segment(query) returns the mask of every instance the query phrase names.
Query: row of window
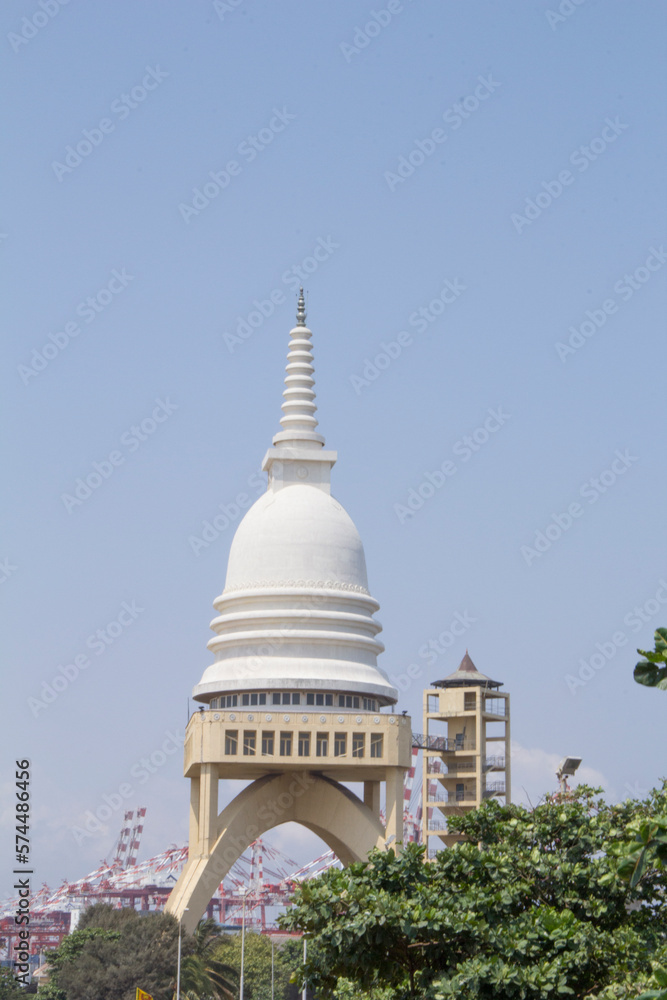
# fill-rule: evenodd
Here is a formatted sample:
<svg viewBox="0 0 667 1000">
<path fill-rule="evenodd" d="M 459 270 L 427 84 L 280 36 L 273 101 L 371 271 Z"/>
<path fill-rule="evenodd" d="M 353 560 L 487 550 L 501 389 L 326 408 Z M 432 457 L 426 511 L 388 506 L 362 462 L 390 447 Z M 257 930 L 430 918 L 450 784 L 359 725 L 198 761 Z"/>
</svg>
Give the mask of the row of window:
<svg viewBox="0 0 667 1000">
<path fill-rule="evenodd" d="M 323 706 L 334 707 L 334 703 L 340 708 L 350 708 L 357 709 L 362 708 L 366 711 L 377 711 L 377 700 L 357 696 L 314 693 L 288 692 L 274 692 L 271 696 L 271 705 L 297 705 L 304 704 L 314 706 Z M 267 705 L 267 693 L 254 692 L 239 695 L 235 694 L 222 696 L 211 700 L 210 709 Z"/>
<path fill-rule="evenodd" d="M 242 730 L 240 739 L 241 751 L 239 749 L 239 730 L 225 730 L 225 755 L 232 755 L 257 756 L 257 730 Z M 279 756 L 288 757 L 293 756 L 293 744 L 296 744 L 298 757 L 311 757 L 311 737 L 314 735 L 309 732 L 299 732 L 296 741 L 291 731 L 281 731 L 278 738 Z M 333 757 L 345 757 L 348 753 L 348 733 L 336 731 L 333 735 Z M 329 757 L 330 734 L 326 732 L 317 732 L 314 739 L 315 757 Z M 362 758 L 366 755 L 366 733 L 352 733 L 351 738 L 351 757 Z M 261 756 L 275 756 L 276 735 L 274 731 L 261 731 Z M 368 748 L 370 758 L 381 758 L 383 754 L 383 734 L 371 733 Z"/>
</svg>

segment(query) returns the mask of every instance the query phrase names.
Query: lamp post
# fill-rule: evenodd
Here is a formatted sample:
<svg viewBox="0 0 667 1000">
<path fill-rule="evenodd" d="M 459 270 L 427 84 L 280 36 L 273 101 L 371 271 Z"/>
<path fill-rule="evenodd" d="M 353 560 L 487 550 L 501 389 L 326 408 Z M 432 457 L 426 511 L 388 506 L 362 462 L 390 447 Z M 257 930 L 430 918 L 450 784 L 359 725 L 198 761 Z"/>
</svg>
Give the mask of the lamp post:
<svg viewBox="0 0 667 1000">
<path fill-rule="evenodd" d="M 242 931 L 241 954 L 240 988 L 239 1000 L 244 1000 L 244 955 L 245 933 L 246 898 L 248 890 L 246 887 L 242 887 L 239 891 L 241 893 L 243 901 L 242 906 Z"/>
<path fill-rule="evenodd" d="M 180 990 L 181 968 L 181 954 L 182 932 L 182 914 L 179 920 L 178 945 L 177 958 L 177 973 L 176 996 L 176 1000 L 180 1000 Z M 186 908 L 183 913 L 188 912 L 188 908 Z"/>
<path fill-rule="evenodd" d="M 562 759 L 559 764 L 556 774 L 559 781 L 560 795 L 566 795 L 568 791 L 567 776 L 573 776 L 582 762 L 581 758 L 569 756 Z"/>
<path fill-rule="evenodd" d="M 303 960 L 305 965 L 307 958 L 307 941 L 304 936 L 303 947 Z M 302 1000 L 307 1000 L 307 985 L 306 980 L 304 975 L 304 979 L 302 993 Z"/>
</svg>

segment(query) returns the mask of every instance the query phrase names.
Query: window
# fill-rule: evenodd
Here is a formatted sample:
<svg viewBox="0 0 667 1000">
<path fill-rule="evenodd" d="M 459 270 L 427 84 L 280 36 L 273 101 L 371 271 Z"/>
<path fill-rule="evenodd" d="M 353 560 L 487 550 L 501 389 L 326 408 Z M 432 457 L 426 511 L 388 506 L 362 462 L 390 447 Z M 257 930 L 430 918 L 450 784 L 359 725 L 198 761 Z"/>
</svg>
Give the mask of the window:
<svg viewBox="0 0 667 1000">
<path fill-rule="evenodd" d="M 343 695 L 339 695 L 338 700 L 338 706 L 344 708 L 345 706 L 345 696 Z"/>
<path fill-rule="evenodd" d="M 346 733 L 336 732 L 334 735 L 334 756 L 337 757 L 346 755 Z"/>
<path fill-rule="evenodd" d="M 225 700 L 226 704 L 226 707 L 236 707 L 238 703 L 238 695 L 228 695 Z M 221 699 L 221 707 L 223 707 L 222 704 L 223 699 Z"/>
<path fill-rule="evenodd" d="M 316 705 L 321 706 L 324 704 L 324 696 L 321 694 L 317 694 L 316 697 Z"/>
<path fill-rule="evenodd" d="M 274 731 L 264 731 L 262 734 L 262 756 L 274 756 Z"/>
<path fill-rule="evenodd" d="M 247 707 L 250 703 L 250 698 L 249 694 L 243 694 L 242 697 L 242 705 Z"/>
<path fill-rule="evenodd" d="M 282 704 L 285 705 L 289 705 L 291 701 L 290 693 L 283 693 L 282 696 Z"/>
<path fill-rule="evenodd" d="M 284 731 L 280 733 L 280 756 L 291 756 L 292 752 L 292 733 L 290 732 Z"/>
<path fill-rule="evenodd" d="M 310 756 L 310 732 L 300 732 L 298 740 L 298 755 L 301 757 L 305 757 Z"/>
<path fill-rule="evenodd" d="M 256 731 L 244 731 L 243 740 L 243 755 L 256 755 Z"/>
<path fill-rule="evenodd" d="M 364 757 L 365 745 L 365 733 L 353 733 L 352 740 L 352 757 Z"/>
<path fill-rule="evenodd" d="M 250 696 L 250 702 L 251 706 L 256 706 L 258 703 L 258 694 L 253 692 Z"/>
<path fill-rule="evenodd" d="M 218 707 L 218 700 L 219 699 L 215 698 L 211 700 L 210 705 L 210 709 L 214 709 Z"/>
<path fill-rule="evenodd" d="M 370 754 L 371 758 L 381 758 L 383 755 L 383 734 L 379 733 L 372 733 L 370 737 Z"/>
<path fill-rule="evenodd" d="M 464 711 L 474 711 L 476 707 L 476 692 L 464 692 Z"/>
<path fill-rule="evenodd" d="M 238 748 L 238 730 L 227 730 L 225 734 L 225 755 L 236 755 Z"/>
<path fill-rule="evenodd" d="M 464 783 L 457 783 L 456 786 L 455 795 L 456 801 L 463 801 L 465 796 Z"/>
<path fill-rule="evenodd" d="M 356 709 L 360 708 L 360 701 L 359 697 L 354 697 L 352 700 L 352 707 Z"/>
<path fill-rule="evenodd" d="M 293 693 L 292 696 L 292 704 L 295 705 L 299 705 L 300 703 L 300 694 L 298 693 Z"/>
<path fill-rule="evenodd" d="M 364 710 L 369 711 L 377 711 L 377 703 L 375 699 L 371 699 L 363 698 L 363 706 Z"/>
<path fill-rule="evenodd" d="M 313 693 L 310 693 L 306 694 L 306 704 L 309 705 L 314 705 L 315 703 L 315 696 Z"/>
<path fill-rule="evenodd" d="M 328 706 L 333 707 L 333 696 L 332 694 L 328 694 L 326 695 L 325 696 L 325 705 Z"/>
<path fill-rule="evenodd" d="M 318 732 L 316 738 L 316 757 L 326 757 L 328 754 L 328 732 Z"/>
<path fill-rule="evenodd" d="M 273 693 L 272 697 L 272 701 L 274 705 L 280 705 L 281 701 L 281 697 L 280 693 Z"/>
<path fill-rule="evenodd" d="M 266 705 L 266 693 L 260 693 L 259 696 L 259 705 Z"/>
</svg>

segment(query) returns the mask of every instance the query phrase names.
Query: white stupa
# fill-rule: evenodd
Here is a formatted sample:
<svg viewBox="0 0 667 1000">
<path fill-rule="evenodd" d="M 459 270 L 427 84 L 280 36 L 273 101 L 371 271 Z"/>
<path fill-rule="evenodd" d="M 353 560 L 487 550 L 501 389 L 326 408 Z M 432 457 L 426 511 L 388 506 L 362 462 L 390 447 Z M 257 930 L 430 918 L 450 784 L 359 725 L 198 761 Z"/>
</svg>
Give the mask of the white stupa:
<svg viewBox="0 0 667 1000">
<path fill-rule="evenodd" d="M 212 709 L 281 705 L 317 706 L 322 710 L 376 711 L 397 701 L 397 692 L 377 665 L 377 657 L 384 647 L 377 637 L 382 625 L 372 617 L 380 605 L 369 593 L 363 546 L 355 525 L 343 507 L 331 496 L 330 477 L 337 454 L 326 450 L 323 436 L 317 430 L 311 331 L 307 328 L 304 298 L 300 291 L 296 326 L 291 330 L 282 407 L 281 431 L 275 435 L 261 467 L 268 473 L 267 491 L 246 514 L 233 537 L 224 591 L 213 603 L 218 613 L 210 625 L 216 636 L 207 644 L 215 656 L 192 695 Z"/>
</svg>

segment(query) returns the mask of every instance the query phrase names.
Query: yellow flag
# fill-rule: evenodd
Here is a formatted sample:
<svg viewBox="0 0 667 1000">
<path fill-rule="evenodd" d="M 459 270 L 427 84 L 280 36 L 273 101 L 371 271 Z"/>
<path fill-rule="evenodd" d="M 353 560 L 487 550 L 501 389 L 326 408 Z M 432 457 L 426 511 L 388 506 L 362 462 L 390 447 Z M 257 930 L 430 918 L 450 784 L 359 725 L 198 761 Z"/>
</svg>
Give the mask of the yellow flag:
<svg viewBox="0 0 667 1000">
<path fill-rule="evenodd" d="M 153 1000 L 152 996 L 144 991 L 137 987 L 136 992 L 136 1000 Z"/>
</svg>

